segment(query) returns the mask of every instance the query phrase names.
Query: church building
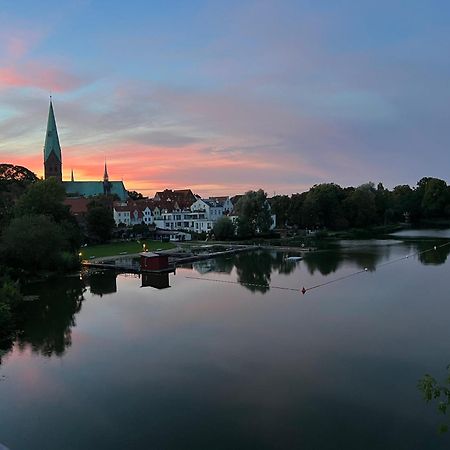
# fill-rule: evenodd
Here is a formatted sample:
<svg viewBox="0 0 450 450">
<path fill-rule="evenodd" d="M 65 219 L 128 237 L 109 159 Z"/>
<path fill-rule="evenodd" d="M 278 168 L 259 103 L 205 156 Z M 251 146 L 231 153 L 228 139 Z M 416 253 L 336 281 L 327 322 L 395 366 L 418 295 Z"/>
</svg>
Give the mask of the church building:
<svg viewBox="0 0 450 450">
<path fill-rule="evenodd" d="M 73 170 L 71 176 L 71 181 L 62 181 L 62 154 L 59 141 L 52 101 L 50 101 L 48 120 L 44 149 L 44 178 L 54 177 L 62 183 L 68 196 L 73 197 L 89 197 L 99 195 L 117 195 L 121 201 L 126 201 L 128 197 L 123 181 L 110 181 L 108 174 L 106 162 L 105 161 L 103 180 L 99 181 L 75 181 Z"/>
</svg>

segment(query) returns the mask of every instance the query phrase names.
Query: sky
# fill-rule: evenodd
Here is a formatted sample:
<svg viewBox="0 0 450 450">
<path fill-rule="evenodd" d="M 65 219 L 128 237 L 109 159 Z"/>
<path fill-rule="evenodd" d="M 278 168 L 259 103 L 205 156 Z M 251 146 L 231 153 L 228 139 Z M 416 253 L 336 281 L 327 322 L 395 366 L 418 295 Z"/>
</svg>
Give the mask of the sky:
<svg viewBox="0 0 450 450">
<path fill-rule="evenodd" d="M 399 184 L 413 184 L 426 175 L 450 181 L 450 57 L 450 3 L 443 0 L 360 0 L 154 1 L 76 0 L 70 1 L 0 0 L 0 162 L 24 165 L 41 176 L 43 172 L 43 149 L 50 93 L 52 97 L 63 155 L 63 178 L 68 180 L 73 169 L 76 180 L 101 180 L 104 164 L 106 158 L 111 180 L 123 179 L 127 188 L 151 195 L 164 188 L 190 188 L 199 195 L 231 195 L 262 187 L 269 195 L 302 192 L 319 183 L 334 182 L 344 186 L 356 186 L 371 180 L 391 188 Z"/>
</svg>

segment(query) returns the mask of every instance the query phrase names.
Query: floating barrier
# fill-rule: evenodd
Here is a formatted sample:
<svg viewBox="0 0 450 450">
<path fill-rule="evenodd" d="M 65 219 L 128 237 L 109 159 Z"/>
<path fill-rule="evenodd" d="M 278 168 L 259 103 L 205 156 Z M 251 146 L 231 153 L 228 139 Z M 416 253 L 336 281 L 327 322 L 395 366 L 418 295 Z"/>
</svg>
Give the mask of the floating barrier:
<svg viewBox="0 0 450 450">
<path fill-rule="evenodd" d="M 309 291 L 335 283 L 364 273 L 368 272 L 368 267 L 349 274 L 324 282 L 310 287 L 292 288 L 267 284 L 258 284 L 227 280 L 216 279 L 190 276 L 185 276 L 185 278 L 198 280 L 231 284 L 235 284 L 253 287 L 258 287 L 268 289 L 275 289 L 300 292 L 304 295 Z M 410 258 L 432 251 L 436 251 L 440 248 L 450 245 L 450 241 L 441 245 L 432 247 L 432 248 L 410 254 L 385 262 L 375 266 L 375 270 L 379 269 L 388 265 L 407 260 Z"/>
</svg>

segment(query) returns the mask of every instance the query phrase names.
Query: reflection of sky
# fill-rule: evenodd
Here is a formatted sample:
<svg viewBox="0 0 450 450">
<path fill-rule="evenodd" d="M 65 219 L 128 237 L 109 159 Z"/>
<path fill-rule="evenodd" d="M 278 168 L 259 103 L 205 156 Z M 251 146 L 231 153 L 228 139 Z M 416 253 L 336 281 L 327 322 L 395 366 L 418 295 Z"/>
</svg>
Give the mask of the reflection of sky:
<svg viewBox="0 0 450 450">
<path fill-rule="evenodd" d="M 166 2 L 108 2 L 107 11 L 103 2 L 77 1 L 69 4 L 48 0 L 43 8 L 40 2 L 28 0 L 2 3 L 0 18 L 0 148 L 3 160 L 25 165 L 41 175 L 48 93 L 52 91 L 63 150 L 64 176 L 68 179 L 73 168 L 77 179 L 101 179 L 103 159 L 107 156 L 111 178 L 125 180 L 128 187 L 150 194 L 163 187 L 191 187 L 200 194 L 234 194 L 260 186 L 270 193 L 293 193 L 325 180 L 353 186 L 375 178 L 389 186 L 406 183 L 415 184 L 423 175 L 447 178 L 449 129 L 445 118 L 449 116 L 449 61 L 445 56 L 449 42 L 449 6 L 444 2 L 410 0 L 408 7 L 391 1 L 326 3 L 297 0 Z"/>
<path fill-rule="evenodd" d="M 156 448 L 216 448 L 219 441 L 223 448 L 336 448 L 336 442 L 345 442 L 345 448 L 446 448 L 448 441 L 437 437 L 435 418 L 416 390 L 417 379 L 425 372 L 440 373 L 447 363 L 448 338 L 447 264 L 430 267 L 412 259 L 398 264 L 310 292 L 303 296 L 299 293 L 271 290 L 267 294 L 253 293 L 240 285 L 203 282 L 186 278 L 196 272 L 189 269 L 178 269 L 176 275 L 170 275 L 171 288 L 163 290 L 140 288 L 140 279 L 118 276 L 117 293 L 99 298 L 88 293 L 72 330 L 72 345 L 62 358 L 47 358 L 33 354 L 13 352 L 0 369 L 7 377 L 0 385 L 0 436 L 10 448 L 43 448 L 54 449 L 144 447 L 151 441 Z M 329 279 L 354 270 L 354 263 L 347 259 L 328 277 L 309 273 L 303 260 L 290 275 L 271 273 L 271 283 L 289 286 Z M 398 257 L 405 248 L 392 246 L 389 257 Z M 230 275 L 222 273 L 213 276 L 234 281 L 237 275 L 233 270 Z"/>
</svg>

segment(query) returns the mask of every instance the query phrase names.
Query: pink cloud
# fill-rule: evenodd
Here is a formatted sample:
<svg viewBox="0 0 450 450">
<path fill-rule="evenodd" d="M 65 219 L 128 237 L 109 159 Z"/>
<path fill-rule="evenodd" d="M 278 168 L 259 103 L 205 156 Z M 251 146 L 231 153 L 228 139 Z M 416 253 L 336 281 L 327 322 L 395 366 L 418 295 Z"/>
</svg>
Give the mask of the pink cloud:
<svg viewBox="0 0 450 450">
<path fill-rule="evenodd" d="M 75 75 L 61 69 L 53 67 L 41 62 L 34 62 L 21 65 L 13 66 L 6 66 L 0 67 L 0 89 L 15 87 L 30 87 L 43 89 L 50 92 L 66 92 L 78 88 L 87 81 L 82 77 Z"/>
</svg>

